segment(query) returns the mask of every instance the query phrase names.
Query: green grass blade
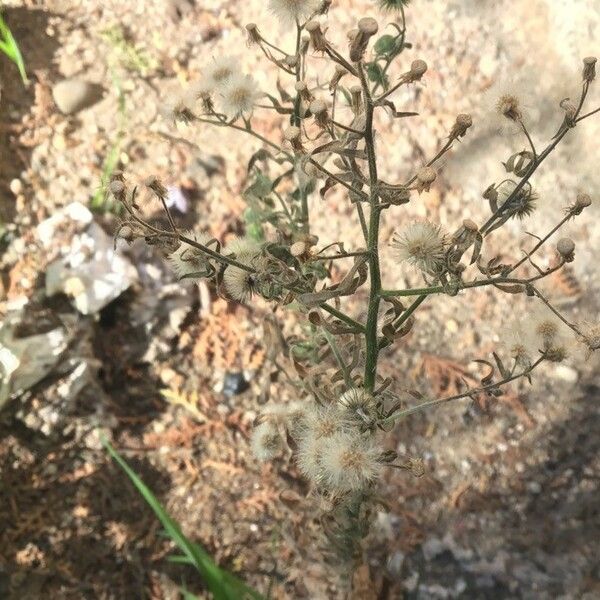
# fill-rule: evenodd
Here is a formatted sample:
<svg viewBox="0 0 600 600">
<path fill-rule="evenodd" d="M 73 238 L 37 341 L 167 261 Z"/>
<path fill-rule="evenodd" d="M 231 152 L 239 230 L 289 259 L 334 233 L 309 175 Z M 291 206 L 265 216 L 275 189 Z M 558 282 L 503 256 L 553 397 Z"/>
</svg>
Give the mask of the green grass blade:
<svg viewBox="0 0 600 600">
<path fill-rule="evenodd" d="M 168 514 L 150 490 L 105 438 L 103 443 L 111 456 L 119 465 L 127 475 L 161 522 L 167 533 L 184 554 L 186 559 L 198 568 L 206 584 L 216 600 L 243 600 L 247 598 L 254 600 L 264 600 L 263 596 L 250 588 L 233 575 L 219 568 L 206 551 L 200 546 L 190 541 L 182 532 L 178 525 Z"/>
<path fill-rule="evenodd" d="M 0 37 L 2 38 L 0 41 L 0 49 L 8 58 L 14 62 L 18 69 L 22 80 L 24 84 L 28 84 L 29 81 L 26 73 L 24 61 L 18 45 L 11 31 L 4 20 L 3 16 L 0 14 Z"/>
</svg>

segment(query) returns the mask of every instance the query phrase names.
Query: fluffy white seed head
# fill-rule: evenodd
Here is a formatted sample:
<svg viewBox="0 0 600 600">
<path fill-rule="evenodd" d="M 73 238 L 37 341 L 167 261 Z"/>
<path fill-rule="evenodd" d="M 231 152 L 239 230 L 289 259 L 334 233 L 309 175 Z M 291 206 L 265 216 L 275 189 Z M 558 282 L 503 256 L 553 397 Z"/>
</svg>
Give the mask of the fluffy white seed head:
<svg viewBox="0 0 600 600">
<path fill-rule="evenodd" d="M 202 277 L 201 273 L 208 274 L 211 270 L 211 261 L 210 257 L 198 249 L 184 242 L 182 242 L 177 249 L 168 256 L 169 261 L 178 278 L 187 278 L 197 274 L 198 277 Z M 211 239 L 210 235 L 200 232 L 188 231 L 183 235 L 203 245 L 207 245 Z"/>
<path fill-rule="evenodd" d="M 265 461 L 272 459 L 281 453 L 283 446 L 283 441 L 275 424 L 271 422 L 267 421 L 257 426 L 252 433 L 251 446 L 253 453 L 258 460 Z"/>
<path fill-rule="evenodd" d="M 320 0 L 269 0 L 268 6 L 270 11 L 279 19 L 282 25 L 287 26 L 293 25 L 296 21 L 303 22 L 318 10 L 321 4 Z"/>
<path fill-rule="evenodd" d="M 251 111 L 261 95 L 256 80 L 250 75 L 243 75 L 235 74 L 224 84 L 220 90 L 220 102 L 223 112 L 228 116 L 232 118 Z"/>
<path fill-rule="evenodd" d="M 407 262 L 425 272 L 430 274 L 439 272 L 443 266 L 446 248 L 445 238 L 439 226 L 427 221 L 411 223 L 400 232 L 395 232 L 392 238 L 391 245 L 394 249 L 399 260 Z"/>
<path fill-rule="evenodd" d="M 223 281 L 226 289 L 232 298 L 241 302 L 245 302 L 250 299 L 255 291 L 260 271 L 265 267 L 265 259 L 260 255 L 262 246 L 254 240 L 247 238 L 239 238 L 231 241 L 225 248 L 224 254 L 234 256 L 236 261 L 253 269 L 255 273 L 236 266 L 230 265 L 226 267 L 223 276 Z"/>
<path fill-rule="evenodd" d="M 511 327 L 506 330 L 502 344 L 510 355 L 515 361 L 516 365 L 520 368 L 525 369 L 530 366 L 532 359 L 537 353 L 537 349 L 532 350 L 531 341 L 523 329 L 520 323 L 513 323 Z"/>
<path fill-rule="evenodd" d="M 204 70 L 201 81 L 197 83 L 198 89 L 205 92 L 219 90 L 224 86 L 235 76 L 239 76 L 239 64 L 236 59 L 229 57 L 221 57 L 217 59 L 212 59 Z"/>
<path fill-rule="evenodd" d="M 514 135 L 522 132 L 521 122 L 527 122 L 531 114 L 532 99 L 515 79 L 499 79 L 486 93 L 487 117 L 491 128 L 500 134 L 509 135 Z"/>
<path fill-rule="evenodd" d="M 321 477 L 323 485 L 329 489 L 344 492 L 361 490 L 378 477 L 382 467 L 380 460 L 382 453 L 381 449 L 372 436 L 366 436 L 354 431 L 339 433 L 329 439 L 325 445 L 320 463 L 322 472 Z"/>
<path fill-rule="evenodd" d="M 318 486 L 322 484 L 323 478 L 322 458 L 326 442 L 326 438 L 316 438 L 313 436 L 305 436 L 300 439 L 298 446 L 296 457 L 296 461 L 299 469 L 303 476 Z"/>
<path fill-rule="evenodd" d="M 544 305 L 540 305 L 530 312 L 524 320 L 523 328 L 531 355 L 538 355 L 539 351 L 544 352 L 547 358 L 558 363 L 568 357 L 574 344 L 575 338 L 571 330 L 549 309 Z"/>
<path fill-rule="evenodd" d="M 324 407 L 320 407 L 315 405 L 308 410 L 306 416 L 306 425 L 304 435 L 307 437 L 314 437 L 318 439 L 324 438 L 328 438 L 348 428 L 349 422 L 347 416 L 341 411 L 337 405 L 332 404 Z"/>
<path fill-rule="evenodd" d="M 358 388 L 351 388 L 339 397 L 338 402 L 339 406 L 353 419 L 361 423 L 369 423 L 375 415 L 376 405 L 375 400 L 371 394 L 367 393 L 364 389 Z"/>
</svg>

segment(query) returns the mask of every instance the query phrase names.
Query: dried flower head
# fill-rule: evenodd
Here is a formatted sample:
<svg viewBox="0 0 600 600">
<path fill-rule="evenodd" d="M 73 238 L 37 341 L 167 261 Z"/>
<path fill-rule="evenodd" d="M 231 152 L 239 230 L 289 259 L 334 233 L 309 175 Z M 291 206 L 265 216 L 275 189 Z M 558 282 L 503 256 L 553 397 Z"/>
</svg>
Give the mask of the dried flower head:
<svg viewBox="0 0 600 600">
<path fill-rule="evenodd" d="M 302 23 L 308 18 L 319 10 L 320 6 L 320 0 L 269 0 L 268 6 L 270 11 L 278 18 L 283 25 L 288 26 L 298 22 Z"/>
<path fill-rule="evenodd" d="M 256 426 L 252 434 L 251 445 L 253 453 L 258 460 L 263 461 L 271 460 L 280 454 L 283 448 L 283 441 L 275 424 L 271 422 L 267 421 Z"/>
<path fill-rule="evenodd" d="M 539 351 L 543 352 L 546 358 L 554 362 L 559 362 L 567 358 L 575 340 L 573 332 L 548 308 L 544 305 L 539 305 L 524 318 L 523 328 L 531 354 L 534 355 Z"/>
<path fill-rule="evenodd" d="M 593 323 L 587 322 L 580 325 L 581 334 L 580 343 L 583 343 L 586 348 L 586 358 L 589 358 L 593 352 L 600 349 L 600 323 Z"/>
<path fill-rule="evenodd" d="M 471 115 L 464 113 L 460 113 L 457 117 L 455 122 L 450 132 L 449 137 L 452 139 L 457 139 L 465 136 L 468 129 L 472 126 L 473 122 Z"/>
<path fill-rule="evenodd" d="M 322 471 L 321 477 L 324 486 L 331 490 L 345 492 L 362 490 L 378 477 L 382 467 L 380 460 L 382 452 L 372 435 L 362 435 L 355 431 L 336 434 L 326 442 L 320 462 Z"/>
<path fill-rule="evenodd" d="M 596 75 L 596 68 L 597 58 L 592 56 L 583 59 L 583 69 L 582 76 L 584 81 L 591 83 L 595 79 Z"/>
<path fill-rule="evenodd" d="M 174 124 L 180 122 L 186 125 L 196 120 L 196 116 L 192 108 L 193 101 L 187 92 L 175 97 L 172 102 L 166 104 L 161 110 L 163 117 Z"/>
<path fill-rule="evenodd" d="M 510 135 L 515 135 L 523 131 L 523 122 L 527 121 L 531 110 L 531 99 L 524 91 L 522 87 L 513 79 L 501 79 L 492 85 L 486 94 L 486 102 L 488 106 L 487 116 L 489 120 L 492 129 L 501 134 Z"/>
<path fill-rule="evenodd" d="M 416 178 L 416 182 L 415 187 L 420 194 L 423 191 L 429 191 L 431 186 L 437 177 L 437 172 L 431 167 L 427 166 L 421 168 L 417 173 Z"/>
<path fill-rule="evenodd" d="M 401 261 L 405 261 L 418 268 L 422 271 L 429 274 L 439 273 L 444 264 L 446 248 L 446 241 L 440 226 L 427 221 L 411 223 L 401 231 L 393 234 L 391 245 L 396 251 L 396 255 Z"/>
<path fill-rule="evenodd" d="M 224 113 L 230 117 L 236 117 L 243 113 L 250 112 L 261 95 L 256 80 L 250 75 L 235 75 L 228 79 L 222 88 L 221 93 L 221 105 Z"/>
<path fill-rule="evenodd" d="M 538 195 L 528 182 L 516 192 L 517 183 L 511 180 L 506 180 L 497 186 L 496 190 L 498 194 L 498 206 L 504 208 L 503 212 L 517 218 L 522 219 L 531 215 L 535 210 L 538 199 Z"/>
<path fill-rule="evenodd" d="M 566 262 L 571 262 L 574 260 L 575 242 L 570 238 L 561 238 L 557 243 L 556 247 L 559 254 Z"/>
<path fill-rule="evenodd" d="M 532 356 L 538 353 L 536 348 L 532 352 L 531 341 L 525 331 L 524 331 L 520 322 L 516 322 L 510 327 L 504 330 L 505 335 L 502 344 L 514 360 L 517 367 L 524 370 L 530 366 L 532 361 Z"/>
<path fill-rule="evenodd" d="M 182 241 L 176 250 L 169 254 L 168 258 L 175 272 L 180 279 L 195 277 L 204 277 L 210 274 L 213 270 L 212 263 L 210 257 L 199 249 Z M 205 246 L 211 241 L 211 236 L 202 232 L 186 231 L 184 236 L 189 238 L 200 244 Z"/>
<path fill-rule="evenodd" d="M 337 403 L 354 419 L 361 423 L 367 424 L 371 423 L 376 414 L 376 402 L 372 395 L 361 388 L 351 388 L 341 395 Z"/>
</svg>

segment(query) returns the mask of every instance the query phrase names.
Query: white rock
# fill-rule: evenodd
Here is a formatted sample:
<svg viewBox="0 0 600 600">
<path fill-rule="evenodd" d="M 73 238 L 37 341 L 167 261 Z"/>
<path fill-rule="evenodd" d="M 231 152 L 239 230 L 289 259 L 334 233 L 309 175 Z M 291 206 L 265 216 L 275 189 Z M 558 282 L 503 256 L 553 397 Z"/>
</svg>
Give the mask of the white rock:
<svg viewBox="0 0 600 600">
<path fill-rule="evenodd" d="M 21 337 L 15 335 L 16 328 L 22 321 L 23 313 L 19 311 L 7 315 L 0 326 L 0 408 L 13 395 L 28 389 L 43 379 L 52 369 L 69 343 L 70 337 L 64 328 L 60 327 L 44 333 Z"/>
<path fill-rule="evenodd" d="M 62 113 L 67 114 L 73 114 L 96 103 L 102 97 L 102 86 L 78 79 L 66 79 L 55 84 L 52 89 L 52 94 L 55 104 Z"/>
<path fill-rule="evenodd" d="M 37 228 L 37 234 L 41 244 L 49 250 L 58 244 L 61 249 L 62 256 L 47 267 L 46 276 L 46 294 L 50 296 L 62 292 L 72 298 L 74 306 L 83 314 L 91 314 L 96 313 L 130 287 L 137 279 L 137 273 L 133 265 L 124 256 L 114 249 L 113 241 L 93 219 L 91 212 L 81 204 L 76 202 L 69 205 L 42 223 Z M 61 230 L 77 231 L 70 238 L 61 237 Z"/>
</svg>

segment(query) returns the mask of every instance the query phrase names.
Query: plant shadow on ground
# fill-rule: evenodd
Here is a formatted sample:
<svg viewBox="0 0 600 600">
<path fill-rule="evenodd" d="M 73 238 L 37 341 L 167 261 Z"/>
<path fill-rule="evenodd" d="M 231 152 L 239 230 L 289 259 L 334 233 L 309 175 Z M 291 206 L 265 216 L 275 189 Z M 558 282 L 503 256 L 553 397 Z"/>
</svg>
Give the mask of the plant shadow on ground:
<svg viewBox="0 0 600 600">
<path fill-rule="evenodd" d="M 455 553 L 448 547 L 429 559 L 419 550 L 409 555 L 404 566 L 405 574 L 419 572 L 419 592 L 407 593 L 406 598 L 422 598 L 423 588 L 432 590 L 440 585 L 448 590 L 461 590 L 447 596 L 454 598 L 507 600 L 517 598 L 589 597 L 596 597 L 600 590 L 600 563 L 597 556 L 597 542 L 600 536 L 600 411 L 598 407 L 600 387 L 590 381 L 582 385 L 582 393 L 574 400 L 565 418 L 523 445 L 521 460 L 525 460 L 529 451 L 545 457 L 536 464 L 519 473 L 512 464 L 507 474 L 511 479 L 508 484 L 493 480 L 483 491 L 468 488 L 455 507 L 444 514 L 437 523 L 429 523 L 428 537 L 434 532 L 442 538 L 450 532 L 460 550 Z M 448 495 L 449 490 L 437 488 L 431 492 L 431 501 L 439 494 Z M 474 551 L 471 558 L 461 550 Z"/>
</svg>

